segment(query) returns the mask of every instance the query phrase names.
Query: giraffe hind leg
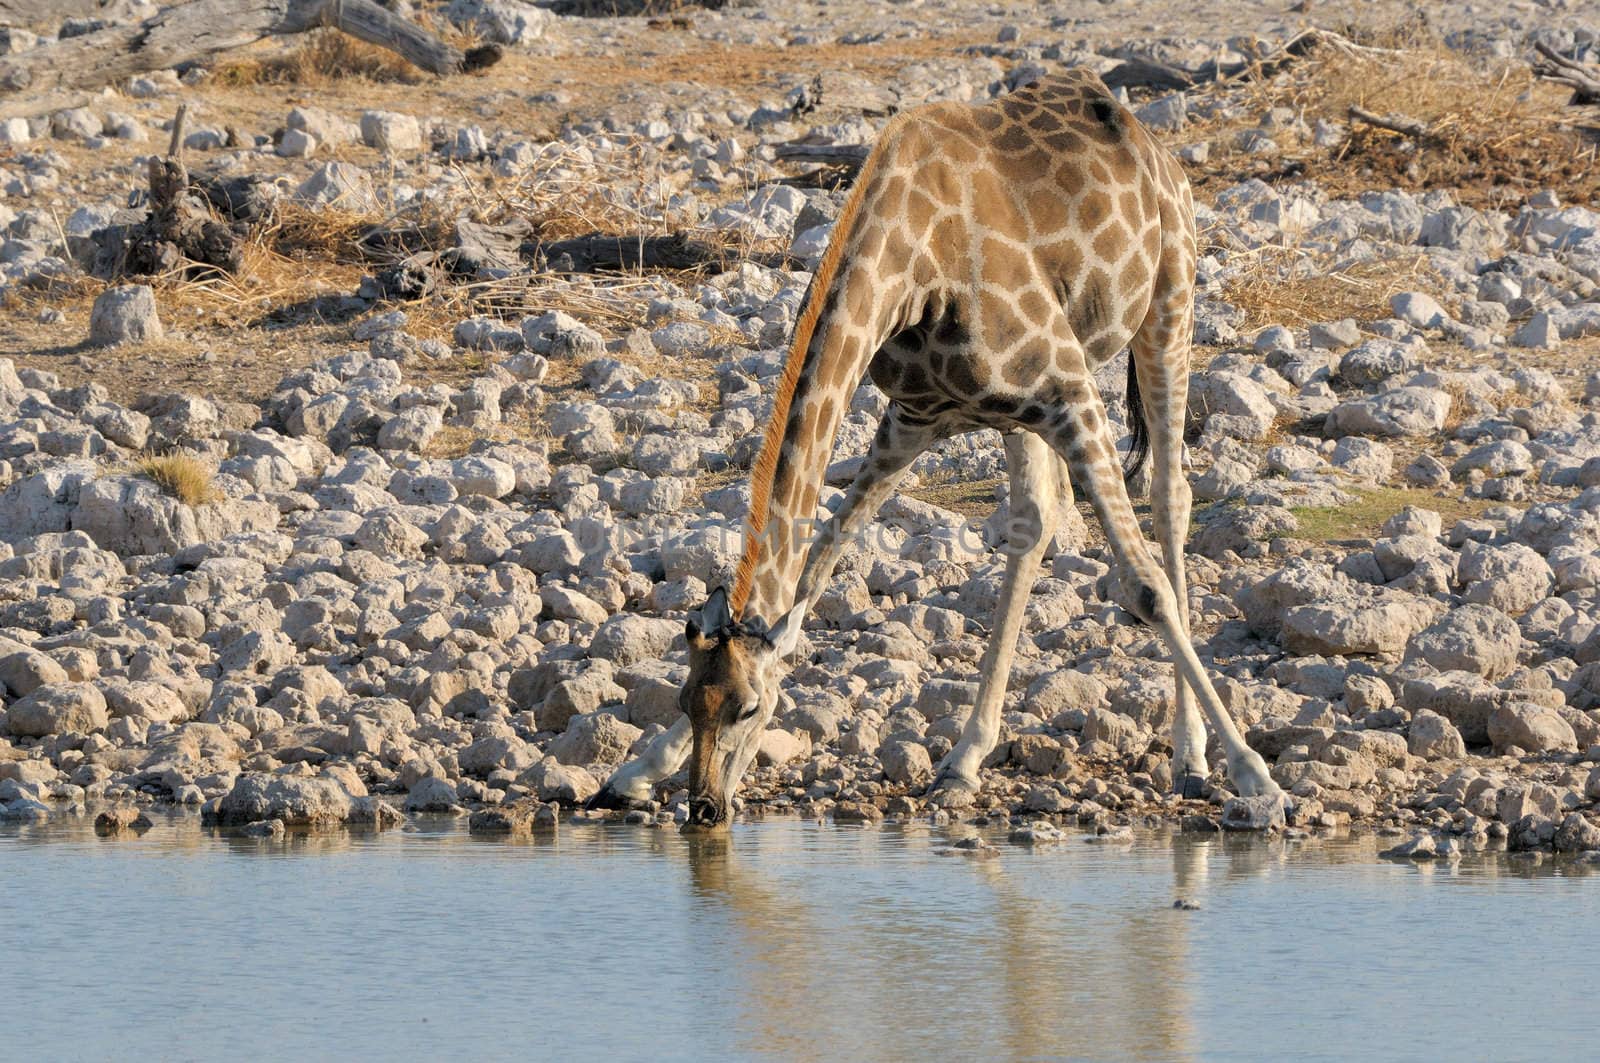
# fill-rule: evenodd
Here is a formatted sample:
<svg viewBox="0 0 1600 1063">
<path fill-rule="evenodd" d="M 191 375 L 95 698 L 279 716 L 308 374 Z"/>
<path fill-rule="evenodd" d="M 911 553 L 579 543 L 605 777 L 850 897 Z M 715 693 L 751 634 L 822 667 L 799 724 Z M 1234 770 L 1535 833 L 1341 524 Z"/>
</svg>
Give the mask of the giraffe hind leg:
<svg viewBox="0 0 1600 1063">
<path fill-rule="evenodd" d="M 1152 533 L 1162 552 L 1166 574 L 1176 603 L 1172 621 L 1187 640 L 1189 629 L 1189 609 L 1184 555 L 1191 504 L 1191 493 L 1182 468 L 1182 429 L 1187 351 L 1174 352 L 1166 348 L 1149 349 L 1143 335 L 1133 343 L 1143 389 L 1148 392 L 1145 409 L 1150 437 Z M 1208 771 L 1205 754 L 1207 735 L 1193 690 L 1180 674 L 1175 684 L 1176 700 L 1172 732 L 1172 790 L 1184 798 L 1200 798 Z"/>
<path fill-rule="evenodd" d="M 1074 483 L 1086 494 L 1097 515 L 1115 557 L 1125 597 L 1141 620 L 1158 632 L 1173 657 L 1179 683 L 1187 683 L 1196 695 L 1203 713 L 1218 734 L 1227 758 L 1229 777 L 1244 796 L 1282 794 L 1259 754 L 1249 748 L 1217 695 L 1188 636 L 1171 580 L 1155 561 L 1141 531 L 1126 490 L 1102 402 L 1085 367 L 1081 373 L 1064 373 L 1054 381 L 1063 403 L 1040 427 L 1041 433 L 1067 462 Z M 1082 365 L 1081 347 L 1075 360 Z"/>
</svg>

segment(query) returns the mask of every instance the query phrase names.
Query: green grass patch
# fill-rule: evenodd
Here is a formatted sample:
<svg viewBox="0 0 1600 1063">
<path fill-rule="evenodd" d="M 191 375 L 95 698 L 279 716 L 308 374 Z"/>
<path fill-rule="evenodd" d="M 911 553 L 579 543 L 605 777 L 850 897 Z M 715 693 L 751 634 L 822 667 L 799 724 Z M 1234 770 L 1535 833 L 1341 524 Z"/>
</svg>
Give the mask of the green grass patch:
<svg viewBox="0 0 1600 1063">
<path fill-rule="evenodd" d="M 1285 537 L 1330 544 L 1378 538 L 1383 524 L 1407 505 L 1440 513 L 1445 531 L 1460 519 L 1479 516 L 1499 503 L 1488 500 L 1468 499 L 1420 488 L 1364 487 L 1344 485 L 1342 489 L 1356 498 L 1352 504 L 1334 507 L 1302 506 L 1289 507 L 1300 527 Z M 994 489 L 1004 478 L 993 478 L 970 481 L 952 481 L 924 484 L 905 493 L 912 497 L 977 520 L 986 519 L 995 510 Z M 1190 535 L 1194 535 L 1207 512 L 1244 505 L 1240 500 L 1227 500 L 1196 507 L 1191 513 Z M 1092 509 L 1079 499 L 1079 508 L 1092 531 L 1099 532 Z M 1134 508 L 1142 516 L 1148 513 L 1148 500 L 1140 499 Z"/>
<path fill-rule="evenodd" d="M 1325 543 L 1372 539 L 1379 536 L 1383 523 L 1406 506 L 1435 511 L 1441 515 L 1445 531 L 1460 519 L 1480 516 L 1497 502 L 1437 494 L 1421 488 L 1347 488 L 1347 492 L 1357 497 L 1349 506 L 1330 507 L 1292 506 L 1290 510 L 1300 525 L 1293 538 Z"/>
<path fill-rule="evenodd" d="M 925 484 L 905 492 L 908 496 L 972 518 L 985 519 L 996 510 L 995 487 L 1004 482 L 1004 477 L 968 481 L 953 481 Z"/>
</svg>

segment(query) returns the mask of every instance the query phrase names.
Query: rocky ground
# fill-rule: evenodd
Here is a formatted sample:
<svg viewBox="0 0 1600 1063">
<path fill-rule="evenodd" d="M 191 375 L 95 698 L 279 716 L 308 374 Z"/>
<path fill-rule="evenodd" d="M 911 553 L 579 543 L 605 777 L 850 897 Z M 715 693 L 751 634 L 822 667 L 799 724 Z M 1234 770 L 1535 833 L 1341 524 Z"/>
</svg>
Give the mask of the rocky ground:
<svg viewBox="0 0 1600 1063">
<path fill-rule="evenodd" d="M 787 334 L 849 178 L 779 159 L 780 144 L 867 145 L 890 112 L 924 99 L 984 99 L 1055 65 L 1262 57 L 1246 30 L 1281 42 L 1312 22 L 1393 49 L 1399 5 L 1187 7 L 1164 22 L 1122 1 L 1075 18 L 961 3 L 764 5 L 593 20 L 504 0 L 435 12 L 441 25 L 511 45 L 492 75 L 414 85 L 305 67 L 349 58 L 323 41 L 138 79 L 86 108 L 2 122 L 0 450 L 0 818 L 29 819 L 104 807 L 106 831 L 137 827 L 137 805 L 172 801 L 253 832 L 353 823 L 395 827 L 411 812 L 470 811 L 484 831 L 550 826 L 592 794 L 611 768 L 676 717 L 684 616 L 732 571 L 747 487 Z M 1598 27 L 1553 4 L 1479 12 L 1454 4 L 1394 52 L 1321 51 L 1285 76 L 1176 92 L 1136 88 L 1129 104 L 1191 163 L 1204 231 L 1189 461 L 1198 506 L 1188 558 L 1197 643 L 1225 701 L 1296 801 L 1294 829 L 1372 828 L 1410 837 L 1399 851 L 1424 857 L 1501 844 L 1520 850 L 1600 851 L 1600 224 L 1593 150 L 1573 128 L 1595 118 L 1527 74 L 1535 40 L 1594 59 Z M 1003 566 L 993 549 L 1006 495 L 998 436 L 977 433 L 928 453 L 823 595 L 743 796 L 746 811 L 868 819 L 931 814 L 918 795 L 961 728 Z M 1229 796 L 1219 769 L 1205 802 L 1166 797 L 1173 680 L 1156 639 L 1106 596 L 1108 567 L 1091 520 L 1064 529 L 1034 591 L 988 786 L 968 817 L 1017 820 L 1020 839 L 1047 840 L 1068 820 L 1113 837 L 1141 817 L 1179 818 L 1191 829 L 1283 827 Z M 184 157 L 198 178 L 244 180 L 251 205 L 215 204 L 246 242 L 242 272 L 107 278 L 108 227 L 137 222 L 146 169 L 179 101 L 191 104 Z M 1353 64 L 1373 63 L 1440 134 L 1378 142 L 1323 107 Z M 715 252 L 712 265 L 591 273 L 553 242 L 596 232 L 633 238 L 684 232 Z M 840 435 L 828 503 L 864 453 L 885 400 L 865 384 Z M 1473 154 L 1467 111 L 1544 127 Z M 1464 71 L 1486 71 L 1479 101 L 1433 100 L 1420 90 Z M 680 779 L 630 820 L 669 823 L 684 810 Z"/>
</svg>

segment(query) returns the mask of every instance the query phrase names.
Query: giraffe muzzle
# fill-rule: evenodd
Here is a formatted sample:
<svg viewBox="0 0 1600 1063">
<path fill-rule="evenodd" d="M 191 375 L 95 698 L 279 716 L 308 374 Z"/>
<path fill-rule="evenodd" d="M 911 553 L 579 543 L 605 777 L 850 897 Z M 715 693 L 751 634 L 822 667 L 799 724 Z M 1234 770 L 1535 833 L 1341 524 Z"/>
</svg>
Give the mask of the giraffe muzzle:
<svg viewBox="0 0 1600 1063">
<path fill-rule="evenodd" d="M 709 796 L 694 796 L 689 801 L 688 816 L 682 828 L 683 832 L 707 831 L 728 827 L 728 811 L 725 803 Z"/>
</svg>

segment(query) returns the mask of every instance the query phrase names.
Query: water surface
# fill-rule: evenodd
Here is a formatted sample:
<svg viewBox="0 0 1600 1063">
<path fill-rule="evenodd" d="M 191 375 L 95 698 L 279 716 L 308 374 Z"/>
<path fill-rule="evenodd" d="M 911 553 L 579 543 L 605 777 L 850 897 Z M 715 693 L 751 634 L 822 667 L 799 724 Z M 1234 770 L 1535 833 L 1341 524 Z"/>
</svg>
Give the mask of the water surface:
<svg viewBox="0 0 1600 1063">
<path fill-rule="evenodd" d="M 1436 867 L 1377 861 L 1375 839 L 1297 842 L 1144 834 L 1131 847 L 1068 843 L 1034 851 L 1004 844 L 989 859 L 950 851 L 953 834 L 916 827 L 852 828 L 782 819 L 735 827 L 728 839 L 698 840 L 651 828 L 565 824 L 555 836 L 512 842 L 470 838 L 460 820 L 433 820 L 414 832 L 296 836 L 274 841 L 224 837 L 174 815 L 139 839 L 99 839 L 84 818 L 0 828 L 0 965 L 6 973 L 0 1059 L 421 1059 L 895 1060 L 908 1059 L 1551 1059 L 1589 1052 L 1600 951 L 1600 874 L 1491 856 Z"/>
</svg>

